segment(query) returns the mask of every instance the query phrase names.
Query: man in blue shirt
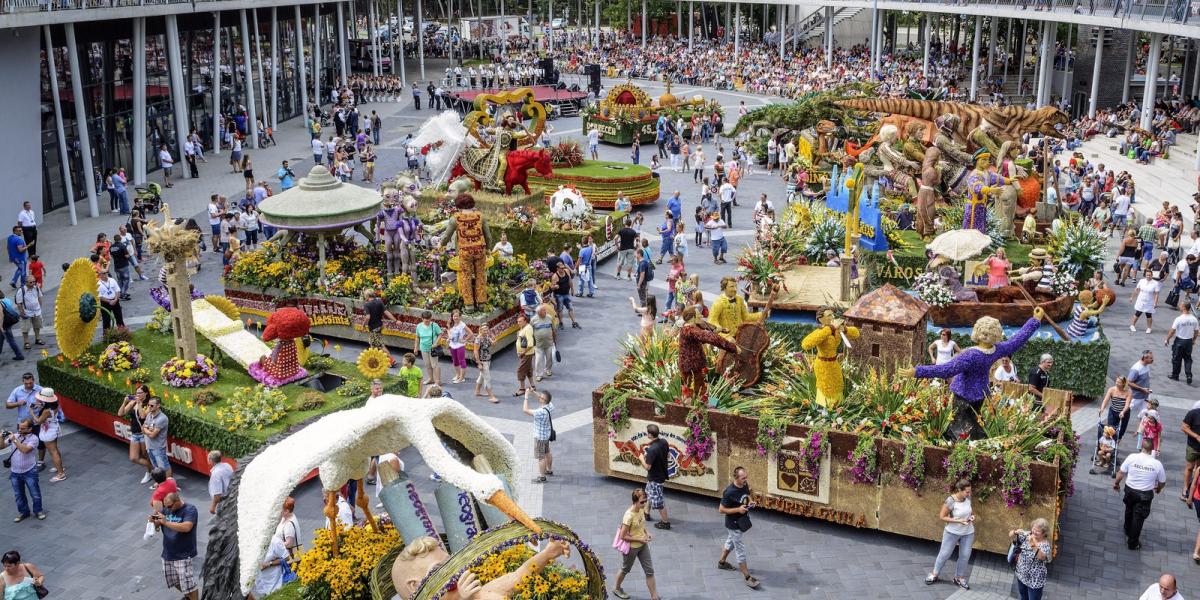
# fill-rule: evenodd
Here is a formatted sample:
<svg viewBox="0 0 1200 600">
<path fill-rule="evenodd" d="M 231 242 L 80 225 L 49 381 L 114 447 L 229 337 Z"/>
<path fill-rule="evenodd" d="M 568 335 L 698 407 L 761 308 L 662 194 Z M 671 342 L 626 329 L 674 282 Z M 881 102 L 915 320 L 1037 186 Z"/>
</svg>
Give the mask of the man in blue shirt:
<svg viewBox="0 0 1200 600">
<path fill-rule="evenodd" d="M 679 222 L 682 214 L 682 208 L 680 195 L 680 191 L 676 190 L 668 201 L 667 203 L 667 207 L 670 211 L 675 222 Z"/>
<path fill-rule="evenodd" d="M 196 580 L 193 563 L 197 553 L 196 528 L 198 521 L 198 511 L 194 505 L 183 502 L 178 493 L 174 492 L 166 495 L 163 501 L 163 509 L 150 515 L 150 522 L 160 529 L 163 536 L 163 549 L 161 555 L 166 586 L 181 591 L 188 600 L 198 600 L 199 587 Z"/>
<path fill-rule="evenodd" d="M 32 418 L 30 410 L 30 406 L 37 402 L 36 397 L 37 392 L 41 390 L 41 386 L 36 385 L 34 375 L 30 372 L 26 372 L 22 377 L 22 385 L 16 387 L 10 394 L 6 402 L 6 408 L 11 409 L 17 409 L 18 412 L 16 422 L 23 420 Z"/>
<path fill-rule="evenodd" d="M 539 475 L 532 479 L 533 483 L 546 483 L 548 475 L 553 476 L 553 459 L 549 444 L 554 436 L 551 413 L 554 409 L 551 393 L 544 391 L 536 391 L 531 388 L 527 388 L 523 399 L 523 412 L 532 417 L 535 434 L 535 456 L 538 461 Z M 529 395 L 534 394 L 540 406 L 532 410 L 529 406 Z"/>
<path fill-rule="evenodd" d="M 674 249 L 675 220 L 672 212 L 669 210 L 665 212 L 664 221 L 658 228 L 658 232 L 661 238 L 660 254 L 656 262 L 661 265 L 664 257 L 674 255 Z"/>
<path fill-rule="evenodd" d="M 586 284 L 588 290 L 587 297 L 594 297 L 595 286 L 593 263 L 594 253 L 592 244 L 589 243 L 580 249 L 578 262 L 579 288 L 578 296 L 583 296 Z"/>
<path fill-rule="evenodd" d="M 20 226 L 14 226 L 11 234 L 7 241 L 8 255 L 9 261 L 16 266 L 16 270 L 10 282 L 10 287 L 16 289 L 18 278 L 21 285 L 25 286 L 27 261 L 26 244 Z"/>
<path fill-rule="evenodd" d="M 575 271 L 575 266 L 574 261 L 570 254 L 570 244 L 563 244 L 561 253 L 559 257 L 562 263 L 566 265 L 570 270 Z"/>
<path fill-rule="evenodd" d="M 281 183 L 281 190 L 285 191 L 294 186 L 295 176 L 294 172 L 289 168 L 289 161 L 284 160 L 281 167 L 277 172 L 277 177 Z"/>
</svg>

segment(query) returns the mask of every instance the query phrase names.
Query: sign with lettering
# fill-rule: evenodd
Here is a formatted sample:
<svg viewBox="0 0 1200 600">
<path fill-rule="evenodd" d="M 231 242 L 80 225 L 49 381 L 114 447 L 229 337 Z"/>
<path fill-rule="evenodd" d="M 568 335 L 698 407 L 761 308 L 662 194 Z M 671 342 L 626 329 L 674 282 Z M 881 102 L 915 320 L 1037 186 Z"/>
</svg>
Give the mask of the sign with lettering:
<svg viewBox="0 0 1200 600">
<path fill-rule="evenodd" d="M 686 428 L 668 425 L 660 425 L 660 438 L 667 442 L 669 447 L 668 464 L 668 482 L 701 489 L 716 490 L 720 487 L 716 472 L 716 454 L 712 455 L 705 462 L 686 454 L 688 432 Z M 608 447 L 610 470 L 642 477 L 646 477 L 646 470 L 641 464 L 640 459 L 652 439 L 646 432 L 646 426 L 651 422 L 632 418 L 627 427 L 615 433 L 615 437 L 610 437 Z"/>
<path fill-rule="evenodd" d="M 866 250 L 877 251 L 885 251 L 889 248 L 882 224 L 882 213 L 879 208 L 880 189 L 877 182 L 868 189 L 864 187 L 858 202 L 859 216 L 857 231 L 860 236 L 859 245 Z M 826 206 L 832 210 L 844 214 L 851 210 L 850 198 L 852 191 L 846 187 L 847 178 L 844 173 L 839 175 L 839 168 L 835 166 L 831 175 L 832 182 L 826 195 Z"/>
<path fill-rule="evenodd" d="M 803 449 L 809 440 L 789 436 L 785 438 L 783 446 L 777 454 L 768 459 L 768 492 L 773 495 L 790 497 L 825 504 L 829 503 L 830 483 L 830 453 L 827 449 L 815 473 L 808 470 L 802 457 L 802 451 L 785 449 L 789 445 Z"/>
<path fill-rule="evenodd" d="M 315 298 L 295 298 L 293 299 L 280 299 L 277 303 L 279 307 L 290 306 L 300 309 L 310 318 L 312 326 L 330 325 L 345 326 L 351 326 L 351 313 L 345 303 Z"/>
</svg>

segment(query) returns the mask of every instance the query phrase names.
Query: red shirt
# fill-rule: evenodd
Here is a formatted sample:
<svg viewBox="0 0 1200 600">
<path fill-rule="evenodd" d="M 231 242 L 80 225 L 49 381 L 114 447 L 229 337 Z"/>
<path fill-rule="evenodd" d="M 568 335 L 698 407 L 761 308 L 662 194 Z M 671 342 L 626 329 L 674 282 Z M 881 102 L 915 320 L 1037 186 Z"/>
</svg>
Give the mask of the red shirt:
<svg viewBox="0 0 1200 600">
<path fill-rule="evenodd" d="M 44 271 L 45 267 L 44 263 L 39 260 L 29 264 L 29 268 L 32 276 L 36 282 L 39 288 L 43 286 Z"/>
<path fill-rule="evenodd" d="M 163 483 L 159 484 L 152 494 L 151 502 L 162 502 L 167 495 L 178 491 L 176 481 L 172 478 L 167 478 Z"/>
</svg>

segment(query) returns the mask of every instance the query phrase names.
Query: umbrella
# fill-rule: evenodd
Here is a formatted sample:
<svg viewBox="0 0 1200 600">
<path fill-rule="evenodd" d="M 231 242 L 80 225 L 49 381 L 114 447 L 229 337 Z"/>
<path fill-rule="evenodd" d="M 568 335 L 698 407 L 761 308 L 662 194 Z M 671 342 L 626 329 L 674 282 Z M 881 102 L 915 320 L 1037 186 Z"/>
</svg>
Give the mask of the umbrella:
<svg viewBox="0 0 1200 600">
<path fill-rule="evenodd" d="M 939 235 L 929 244 L 928 248 L 935 253 L 954 261 L 960 261 L 976 256 L 992 244 L 991 237 L 975 229 L 960 229 L 946 232 Z"/>
</svg>

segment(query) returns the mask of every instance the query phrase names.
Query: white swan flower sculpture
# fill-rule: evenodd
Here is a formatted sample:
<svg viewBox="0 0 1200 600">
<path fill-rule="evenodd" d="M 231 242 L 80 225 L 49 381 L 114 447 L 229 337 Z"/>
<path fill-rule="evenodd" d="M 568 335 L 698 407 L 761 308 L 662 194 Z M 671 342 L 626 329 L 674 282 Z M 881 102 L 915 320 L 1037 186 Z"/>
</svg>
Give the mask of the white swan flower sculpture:
<svg viewBox="0 0 1200 600">
<path fill-rule="evenodd" d="M 495 429 L 455 400 L 445 398 L 415 399 L 397 395 L 385 395 L 369 400 L 364 407 L 329 414 L 279 442 L 262 450 L 243 470 L 237 501 L 237 529 L 240 585 L 243 594 L 250 590 L 279 518 L 284 500 L 312 469 L 317 467 L 326 499 L 326 516 L 336 515 L 336 491 L 348 481 L 364 478 L 371 456 L 398 451 L 410 445 L 415 447 L 429 468 L 451 484 L 496 507 L 506 515 L 538 533 L 542 529 L 504 492 L 500 474 L 515 478 L 518 463 L 513 445 Z M 439 440 L 438 431 L 463 444 L 471 452 L 485 457 L 497 474 L 483 474 L 456 460 Z M 369 504 L 364 493 L 359 493 L 357 504 L 366 511 Z M 336 516 L 328 520 L 336 533 Z M 367 511 L 368 522 L 377 526 Z"/>
</svg>

